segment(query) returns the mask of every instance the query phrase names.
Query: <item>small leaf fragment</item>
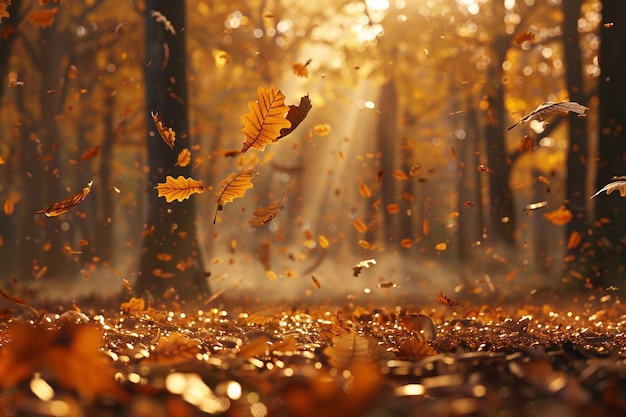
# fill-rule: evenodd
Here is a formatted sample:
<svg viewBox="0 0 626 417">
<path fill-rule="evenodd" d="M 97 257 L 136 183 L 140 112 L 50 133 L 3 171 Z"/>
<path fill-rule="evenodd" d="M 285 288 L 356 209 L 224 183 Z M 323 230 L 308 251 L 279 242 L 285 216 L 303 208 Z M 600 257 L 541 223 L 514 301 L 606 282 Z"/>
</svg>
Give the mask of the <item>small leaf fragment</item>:
<svg viewBox="0 0 626 417">
<path fill-rule="evenodd" d="M 151 111 L 151 115 L 156 126 L 158 132 L 164 142 L 173 150 L 176 138 L 176 132 L 172 129 L 166 126 L 162 120 L 161 116 L 157 113 Z"/>
</svg>

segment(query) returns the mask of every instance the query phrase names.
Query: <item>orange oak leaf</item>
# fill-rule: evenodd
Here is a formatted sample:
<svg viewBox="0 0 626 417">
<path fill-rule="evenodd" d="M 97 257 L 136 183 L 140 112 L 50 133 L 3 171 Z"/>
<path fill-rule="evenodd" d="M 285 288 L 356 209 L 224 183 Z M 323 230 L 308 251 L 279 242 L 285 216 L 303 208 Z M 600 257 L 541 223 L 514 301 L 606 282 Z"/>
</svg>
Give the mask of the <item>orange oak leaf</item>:
<svg viewBox="0 0 626 417">
<path fill-rule="evenodd" d="M 0 0 L 0 19 L 6 17 L 6 18 L 10 17 L 10 16 L 7 10 L 7 7 L 11 4 L 11 0 Z"/>
<path fill-rule="evenodd" d="M 556 225 L 563 225 L 568 223 L 573 219 L 573 214 L 567 209 L 563 206 L 551 212 L 543 214 L 547 220 Z"/>
<path fill-rule="evenodd" d="M 54 22 L 56 14 L 58 11 L 58 7 L 54 7 L 49 9 L 37 10 L 32 11 L 28 14 L 27 19 L 35 26 L 39 28 L 45 28 L 51 26 Z"/>
<path fill-rule="evenodd" d="M 311 60 L 308 60 L 307 62 L 303 64 L 298 62 L 293 63 L 292 66 L 293 72 L 299 77 L 308 78 L 309 74 L 307 67 L 310 64 Z"/>
<path fill-rule="evenodd" d="M 68 197 L 60 202 L 54 203 L 45 209 L 36 211 L 35 214 L 43 214 L 48 217 L 58 216 L 65 213 L 85 199 L 90 192 L 93 184 L 93 180 L 92 179 L 82 191 L 74 195 Z"/>
<path fill-rule="evenodd" d="M 236 198 L 243 197 L 247 189 L 254 187 L 251 181 L 258 171 L 251 169 L 246 169 L 236 173 L 229 174 L 221 183 L 221 187 L 218 193 L 218 204 L 213 223 L 215 224 L 217 217 L 217 213 L 222 210 L 224 205 L 232 201 Z"/>
<path fill-rule="evenodd" d="M 594 194 L 591 199 L 597 196 L 603 192 L 606 192 L 607 195 L 610 195 L 614 191 L 619 191 L 621 197 L 626 197 L 626 176 L 618 176 L 613 178 L 613 180 L 618 180 L 608 184 Z"/>
<path fill-rule="evenodd" d="M 281 207 L 283 195 L 280 199 L 272 203 L 266 207 L 261 207 L 257 209 L 253 212 L 254 218 L 249 221 L 250 227 L 255 228 L 263 225 L 269 222 L 276 216 L 279 211 Z"/>
<path fill-rule="evenodd" d="M 246 138 L 242 148 L 241 153 L 245 152 L 252 147 L 260 150 L 264 150 L 265 146 L 273 142 L 277 141 L 281 134 L 281 129 L 291 127 L 291 122 L 284 117 L 289 109 L 284 103 L 285 99 L 284 94 L 272 86 L 267 91 L 262 87 L 258 88 L 258 102 L 248 102 L 250 112 L 241 117 L 244 127 L 242 130 Z"/>
<path fill-rule="evenodd" d="M 175 135 L 176 135 L 175 131 L 164 124 L 161 117 L 158 113 L 152 112 L 151 111 L 151 115 L 157 128 L 159 134 L 165 143 L 172 149 L 174 148 L 174 144 L 176 139 Z"/>
<path fill-rule="evenodd" d="M 308 94 L 302 97 L 298 106 L 290 105 L 286 118 L 292 125 L 288 128 L 284 128 L 280 130 L 280 135 L 277 139 L 283 138 L 289 134 L 299 126 L 299 125 L 307 116 L 312 107 L 312 105 Z"/>
<path fill-rule="evenodd" d="M 201 181 L 194 180 L 193 178 L 186 178 L 182 176 L 175 178 L 167 175 L 165 183 L 160 183 L 155 187 L 158 191 L 158 197 L 165 197 L 167 204 L 175 200 L 181 202 L 187 199 L 194 194 L 203 192 L 205 187 L 203 185 Z"/>
<path fill-rule="evenodd" d="M 179 152 L 176 165 L 182 167 L 188 166 L 191 161 L 191 153 L 188 148 L 184 148 Z"/>
</svg>

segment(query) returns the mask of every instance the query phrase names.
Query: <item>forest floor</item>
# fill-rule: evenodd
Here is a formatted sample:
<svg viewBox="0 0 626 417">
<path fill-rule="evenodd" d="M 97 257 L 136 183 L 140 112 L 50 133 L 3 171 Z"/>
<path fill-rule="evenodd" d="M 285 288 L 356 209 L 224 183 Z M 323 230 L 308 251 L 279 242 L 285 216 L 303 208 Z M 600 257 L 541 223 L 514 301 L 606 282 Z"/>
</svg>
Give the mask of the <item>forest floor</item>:
<svg viewBox="0 0 626 417">
<path fill-rule="evenodd" d="M 261 305 L 226 299 L 196 308 L 175 303 L 157 307 L 137 297 L 118 305 L 89 307 L 87 302 L 52 309 L 34 308 L 18 299 L 3 301 L 0 318 L 0 416 L 126 416 L 141 417 L 218 415 L 263 417 L 268 416 L 595 416 L 626 415 L 626 308 L 615 291 L 584 295 L 547 293 L 489 303 L 464 298 L 459 305 L 445 296 L 426 308 L 387 306 L 383 303 L 364 306 L 347 301 L 337 307 Z"/>
</svg>

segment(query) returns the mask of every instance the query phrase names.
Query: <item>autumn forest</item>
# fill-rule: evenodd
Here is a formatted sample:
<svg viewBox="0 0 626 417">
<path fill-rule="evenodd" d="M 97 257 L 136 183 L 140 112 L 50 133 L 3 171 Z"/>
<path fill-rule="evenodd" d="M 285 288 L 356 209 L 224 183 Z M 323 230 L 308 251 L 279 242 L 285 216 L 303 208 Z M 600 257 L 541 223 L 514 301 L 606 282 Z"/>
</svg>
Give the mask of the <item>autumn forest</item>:
<svg viewBox="0 0 626 417">
<path fill-rule="evenodd" d="M 420 404 L 443 415 L 492 415 L 538 396 L 568 415 L 587 415 L 623 409 L 625 342 L 614 342 L 626 316 L 620 301 L 626 276 L 626 85 L 622 61 L 626 48 L 626 2 L 619 0 L 229 0 L 174 0 L 110 1 L 0 0 L 0 375 L 0 388 L 13 399 L 0 400 L 0 409 L 51 415 L 105 415 L 114 408 L 139 417 L 139 406 L 173 415 L 403 415 L 404 406 Z M 602 376 L 582 370 L 582 361 L 560 366 L 569 345 L 617 360 Z M 111 363 L 89 359 L 102 378 L 87 377 L 72 358 L 60 361 L 75 374 L 64 378 L 55 358 L 102 355 Z M 501 370 L 495 386 L 466 377 L 490 372 L 483 359 Z M 487 395 L 498 385 L 532 387 L 509 397 Z M 366 411 L 373 392 L 394 400 Z M 63 402 L 65 413 L 46 410 Z M 538 345 L 545 356 L 523 350 Z M 267 385 L 253 376 L 264 371 Z M 557 389 L 548 381 L 567 380 Z M 525 415 L 543 415 L 528 408 Z"/>
</svg>

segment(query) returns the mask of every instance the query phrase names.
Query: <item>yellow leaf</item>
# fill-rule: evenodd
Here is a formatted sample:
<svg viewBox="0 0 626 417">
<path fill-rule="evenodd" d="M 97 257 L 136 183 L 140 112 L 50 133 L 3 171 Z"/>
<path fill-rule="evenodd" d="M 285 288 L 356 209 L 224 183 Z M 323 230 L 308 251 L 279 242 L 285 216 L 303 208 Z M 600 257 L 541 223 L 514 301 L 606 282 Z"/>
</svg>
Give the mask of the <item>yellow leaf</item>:
<svg viewBox="0 0 626 417">
<path fill-rule="evenodd" d="M 39 214 L 44 214 L 48 217 L 58 216 L 65 213 L 78 204 L 90 193 L 93 183 L 92 179 L 82 191 L 74 195 L 68 197 L 60 202 L 54 203 L 47 208 L 43 210 L 39 210 L 34 213 Z"/>
<path fill-rule="evenodd" d="M 157 187 L 155 187 L 158 191 L 158 197 L 165 197 L 167 204 L 175 200 L 181 202 L 189 198 L 192 194 L 201 193 L 204 191 L 204 187 L 201 181 L 198 181 L 191 178 L 184 178 L 182 175 L 175 179 L 171 176 L 166 176 L 166 183 L 158 183 Z"/>
<path fill-rule="evenodd" d="M 152 112 L 151 115 L 157 128 L 158 133 L 166 144 L 172 149 L 174 148 L 174 144 L 176 139 L 175 135 L 176 135 L 175 131 L 165 125 L 162 120 L 160 114 Z"/>
<path fill-rule="evenodd" d="M 291 122 L 285 118 L 286 114 L 290 108 L 284 104 L 285 98 L 284 94 L 276 90 L 273 86 L 266 90 L 260 86 L 258 90 L 258 102 L 248 102 L 250 112 L 241 117 L 244 127 L 242 130 L 246 138 L 241 151 L 242 153 L 247 151 L 251 147 L 264 151 L 265 146 L 277 140 L 281 134 L 282 128 L 291 128 Z"/>
<path fill-rule="evenodd" d="M 323 123 L 325 124 L 319 124 L 315 126 L 314 125 L 313 131 L 315 135 L 320 136 L 328 136 L 331 132 L 331 127 L 329 124 Z"/>
<path fill-rule="evenodd" d="M 236 198 L 243 197 L 247 189 L 254 187 L 251 180 L 259 172 L 252 169 L 247 169 L 236 173 L 230 173 L 221 183 L 221 188 L 218 193 L 218 206 L 213 223 L 215 224 L 217 217 L 217 212 L 222 210 L 224 205 L 232 201 Z"/>
<path fill-rule="evenodd" d="M 250 227 L 255 228 L 263 225 L 267 223 L 273 219 L 277 214 L 281 208 L 282 200 L 282 194 L 281 199 L 276 201 L 272 203 L 268 206 L 259 208 L 253 212 L 254 218 L 249 221 Z"/>
<path fill-rule="evenodd" d="M 176 165 L 181 167 L 185 167 L 190 163 L 191 159 L 191 153 L 188 148 L 183 148 L 178 155 Z"/>
</svg>

